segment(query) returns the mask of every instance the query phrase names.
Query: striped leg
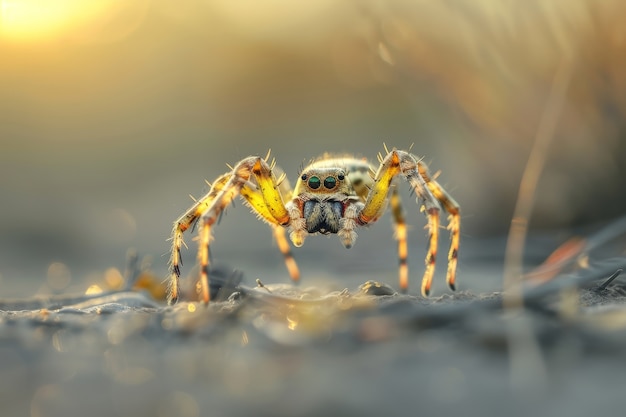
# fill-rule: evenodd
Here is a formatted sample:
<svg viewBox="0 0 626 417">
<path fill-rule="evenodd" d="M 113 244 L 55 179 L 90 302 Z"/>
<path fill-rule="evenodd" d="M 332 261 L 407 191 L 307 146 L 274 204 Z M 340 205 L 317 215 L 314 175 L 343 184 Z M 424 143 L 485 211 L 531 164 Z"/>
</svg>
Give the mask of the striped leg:
<svg viewBox="0 0 626 417">
<path fill-rule="evenodd" d="M 172 245 L 169 264 L 170 274 L 170 280 L 168 288 L 168 295 L 167 299 L 169 304 L 176 303 L 180 295 L 180 290 L 179 279 L 181 272 L 180 267 L 182 266 L 181 251 L 182 246 L 185 245 L 183 238 L 184 232 L 194 225 L 205 211 L 214 204 L 215 200 L 229 181 L 231 173 L 223 175 L 216 180 L 208 193 L 199 200 L 174 222 L 171 239 Z"/>
<path fill-rule="evenodd" d="M 420 204 L 428 219 L 429 246 L 425 261 L 426 266 L 422 281 L 422 295 L 427 296 L 430 291 L 435 268 L 438 240 L 439 216 L 440 207 L 439 203 L 428 187 L 424 179 L 418 171 L 418 159 L 409 153 L 394 149 L 383 159 L 375 177 L 374 182 L 364 206 L 358 216 L 359 224 L 364 225 L 377 220 L 380 215 L 385 204 L 394 178 L 400 173 L 407 180 L 418 196 L 418 204 Z"/>
<path fill-rule="evenodd" d="M 266 160 L 259 157 L 249 157 L 239 162 L 229 173 L 223 175 L 217 179 L 207 194 L 200 199 L 175 222 L 172 234 L 172 248 L 170 260 L 170 282 L 168 294 L 168 301 L 171 305 L 178 300 L 180 292 L 179 283 L 181 259 L 180 252 L 183 243 L 183 233 L 191 226 L 199 221 L 199 249 L 198 256 L 200 264 L 202 298 L 205 303 L 209 303 L 209 278 L 208 274 L 209 258 L 209 246 L 211 239 L 211 228 L 217 221 L 224 210 L 243 189 L 250 190 L 259 189 L 251 194 L 260 197 L 260 201 L 251 202 L 252 208 L 262 217 L 274 224 L 289 224 L 290 219 L 285 208 L 278 188 L 276 179 L 272 173 L 273 161 L 270 165 Z M 249 182 L 252 174 L 256 181 L 256 186 Z"/>
<path fill-rule="evenodd" d="M 207 304 L 210 300 L 209 276 L 208 272 L 209 266 L 209 245 L 212 237 L 211 232 L 211 225 L 215 222 L 214 218 L 206 216 L 202 216 L 201 223 L 199 230 L 200 242 L 198 246 L 198 260 L 200 264 L 200 293 L 202 300 Z"/>
<path fill-rule="evenodd" d="M 209 269 L 209 245 L 212 238 L 211 232 L 211 228 L 218 220 L 221 214 L 238 194 L 245 177 L 233 169 L 234 175 L 228 174 L 221 177 L 216 181 L 207 195 L 200 200 L 201 204 L 196 203 L 194 207 L 199 205 L 194 212 L 193 220 L 188 224 L 199 223 L 198 231 L 199 235 L 198 255 L 198 259 L 200 266 L 200 272 L 201 294 L 202 300 L 206 303 L 210 302 L 209 279 L 208 271 Z M 180 269 L 176 263 L 172 262 L 171 284 L 170 288 L 176 288 L 175 292 L 171 291 L 167 301 L 171 304 L 177 301 L 179 292 L 178 289 L 179 285 L 178 280 L 180 276 Z M 180 260 L 180 245 L 172 250 L 172 260 L 176 259 Z M 179 232 L 177 230 L 174 240 L 180 240 L 182 243 L 182 231 L 186 230 L 186 228 Z M 200 215 L 197 214 L 201 208 L 204 208 Z M 178 253 L 178 256 L 174 257 L 174 253 Z"/>
<path fill-rule="evenodd" d="M 399 285 L 401 292 L 406 293 L 408 290 L 408 264 L 407 257 L 408 253 L 407 242 L 407 228 L 399 194 L 396 187 L 394 186 L 390 200 L 391 211 L 394 223 L 395 233 L 395 238 L 398 242 L 399 272 Z"/>
<path fill-rule="evenodd" d="M 421 162 L 418 165 L 419 172 L 426 182 L 428 187 L 431 192 L 449 214 L 447 227 L 450 232 L 451 243 L 448 255 L 448 265 L 446 281 L 450 289 L 455 290 L 456 286 L 456 273 L 460 235 L 460 206 L 452 197 L 435 179 L 431 177 L 425 164 Z"/>
<path fill-rule="evenodd" d="M 422 295 L 427 296 L 430 294 L 432 284 L 432 280 L 434 275 L 437 252 L 439 231 L 439 208 L 429 208 L 424 210 L 428 219 L 428 226 L 427 224 L 429 247 L 425 260 L 425 271 L 422 280 L 422 284 L 421 291 Z"/>
</svg>

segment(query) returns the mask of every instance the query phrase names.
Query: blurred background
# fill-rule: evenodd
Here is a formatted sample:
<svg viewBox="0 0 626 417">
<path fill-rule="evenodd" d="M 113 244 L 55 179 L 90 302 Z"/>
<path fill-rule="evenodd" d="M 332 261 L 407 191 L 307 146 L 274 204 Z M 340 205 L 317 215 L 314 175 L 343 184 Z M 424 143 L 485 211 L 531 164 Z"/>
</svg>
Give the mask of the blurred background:
<svg viewBox="0 0 626 417">
<path fill-rule="evenodd" d="M 565 56 L 573 57 L 574 70 L 537 192 L 530 232 L 551 237 L 543 255 L 574 231 L 601 224 L 626 212 L 626 153 L 626 3 L 621 0 L 548 2 L 354 0 L 342 1 L 158 0 L 0 0 L 0 296 L 28 295 L 31 291 L 61 291 L 76 282 L 98 277 L 109 267 L 122 269 L 129 246 L 153 258 L 153 270 L 165 276 L 170 225 L 191 203 L 188 194 L 200 196 L 209 182 L 246 155 L 266 153 L 269 148 L 293 181 L 301 165 L 324 152 L 347 152 L 374 159 L 384 146 L 413 149 L 435 172 L 441 170 L 440 180 L 462 205 L 463 218 L 460 277 L 465 265 L 486 260 L 498 262 L 518 191 L 519 182 L 546 105 L 555 72 Z M 307 275 L 375 266 L 393 283 L 397 258 L 388 218 L 364 231 L 353 250 L 345 251 L 336 239 L 311 238 L 295 254 Z M 283 266 L 268 229 L 238 203 L 216 228 L 213 258 L 254 273 Z M 411 231 L 411 261 L 415 277 L 421 274 L 424 220 L 403 186 Z M 182 253 L 189 273 L 196 253 L 189 235 L 190 249 Z M 463 288 L 470 289 L 477 283 L 465 281 Z"/>
</svg>

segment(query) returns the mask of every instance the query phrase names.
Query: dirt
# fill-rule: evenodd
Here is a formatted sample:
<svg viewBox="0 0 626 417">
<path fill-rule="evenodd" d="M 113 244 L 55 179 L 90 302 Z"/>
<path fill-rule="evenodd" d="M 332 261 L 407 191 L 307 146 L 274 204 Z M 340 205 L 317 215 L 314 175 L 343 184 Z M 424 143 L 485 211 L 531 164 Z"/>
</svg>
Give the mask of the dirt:
<svg viewBox="0 0 626 417">
<path fill-rule="evenodd" d="M 429 298 L 379 291 L 379 295 L 367 295 L 360 289 L 328 291 L 322 288 L 299 288 L 284 284 L 250 288 L 228 274 L 214 279 L 214 290 L 221 285 L 225 290 L 210 305 L 185 301 L 170 307 L 142 292 L 114 292 L 91 295 L 64 295 L 0 301 L 0 401 L 4 416 L 105 416 L 118 415 L 149 416 L 266 416 L 448 415 L 515 416 L 534 414 L 548 416 L 619 415 L 626 404 L 622 391 L 626 364 L 626 287 L 619 277 L 602 289 L 608 277 L 626 263 L 623 258 L 616 258 L 523 290 L 524 309 L 503 308 L 501 292 L 474 293 L 466 291 Z"/>
</svg>

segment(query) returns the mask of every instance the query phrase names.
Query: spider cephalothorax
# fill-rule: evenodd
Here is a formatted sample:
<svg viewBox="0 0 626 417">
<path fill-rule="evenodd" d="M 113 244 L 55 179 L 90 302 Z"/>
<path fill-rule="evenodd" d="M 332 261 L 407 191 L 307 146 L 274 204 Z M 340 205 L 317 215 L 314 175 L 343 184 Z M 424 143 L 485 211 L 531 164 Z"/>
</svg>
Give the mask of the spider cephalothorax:
<svg viewBox="0 0 626 417">
<path fill-rule="evenodd" d="M 418 202 L 428 218 L 429 246 L 426 258 L 426 268 L 422 281 L 422 295 L 429 295 L 434 271 L 438 240 L 439 214 L 441 207 L 449 213 L 449 228 L 451 235 L 451 244 L 448 259 L 447 284 L 454 290 L 460 228 L 459 206 L 429 173 L 425 164 L 411 153 L 394 149 L 384 157 L 379 155 L 380 165 L 377 172 L 367 160 L 350 157 L 334 157 L 327 155 L 313 162 L 302 170 L 295 187 L 292 191 L 284 174 L 276 176 L 274 172 L 282 172 L 269 157 L 252 156 L 242 160 L 213 183 L 208 193 L 200 199 L 175 222 L 172 234 L 172 250 L 170 262 L 171 277 L 168 300 L 171 304 L 179 298 L 180 252 L 183 242 L 183 233 L 195 222 L 199 223 L 199 257 L 203 301 L 209 302 L 208 252 L 212 227 L 228 204 L 239 194 L 258 216 L 271 225 L 291 277 L 296 282 L 299 278 L 299 271 L 293 258 L 285 236 L 286 228 L 293 244 L 300 248 L 309 234 L 337 234 L 345 248 L 351 248 L 357 237 L 355 229 L 376 222 L 390 204 L 395 227 L 400 261 L 400 289 L 406 291 L 408 287 L 406 224 L 395 181 L 398 175 L 404 178 L 416 193 Z"/>
</svg>

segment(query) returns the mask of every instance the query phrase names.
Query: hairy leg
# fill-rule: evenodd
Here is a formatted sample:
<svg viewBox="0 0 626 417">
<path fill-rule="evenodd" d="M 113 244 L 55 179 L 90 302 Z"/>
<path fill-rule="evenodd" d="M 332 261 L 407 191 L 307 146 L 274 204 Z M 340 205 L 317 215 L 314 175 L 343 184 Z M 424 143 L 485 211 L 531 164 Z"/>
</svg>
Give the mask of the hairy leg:
<svg viewBox="0 0 626 417">
<path fill-rule="evenodd" d="M 407 241 L 407 228 L 403 209 L 397 187 L 394 186 L 391 193 L 390 202 L 391 211 L 394 224 L 395 234 L 395 238 L 398 242 L 399 274 L 399 284 L 401 292 L 407 292 L 408 288 L 408 263 L 407 258 L 408 254 Z"/>
<path fill-rule="evenodd" d="M 179 287 L 180 267 L 181 263 L 180 251 L 183 244 L 183 233 L 198 221 L 199 225 L 199 246 L 198 257 L 200 264 L 202 292 L 202 297 L 205 303 L 209 303 L 209 279 L 208 275 L 209 257 L 209 246 L 211 238 L 211 228 L 217 221 L 224 210 L 242 190 L 254 190 L 254 185 L 249 181 L 253 175 L 256 182 L 257 192 L 253 194 L 262 198 L 258 201 L 251 202 L 251 207 L 262 217 L 273 224 L 288 225 L 290 220 L 288 213 L 284 206 L 277 182 L 272 172 L 273 162 L 269 164 L 262 157 L 248 157 L 239 162 L 230 172 L 221 176 L 216 180 L 207 194 L 195 202 L 174 224 L 172 235 L 172 248 L 170 260 L 170 282 L 168 294 L 168 301 L 171 305 L 178 300 L 180 292 Z"/>
<path fill-rule="evenodd" d="M 456 285 L 456 273 L 458 254 L 460 239 L 460 206 L 444 188 L 429 174 L 428 169 L 424 163 L 420 162 L 418 165 L 419 172 L 426 182 L 431 192 L 449 214 L 447 227 L 450 232 L 451 243 L 448 255 L 448 266 L 446 278 L 446 282 L 451 289 L 455 291 Z"/>
<path fill-rule="evenodd" d="M 428 187 L 424 179 L 418 171 L 418 159 L 410 153 L 393 149 L 383 158 L 375 177 L 374 182 L 364 206 L 358 217 L 360 224 L 364 225 L 376 221 L 383 212 L 392 183 L 395 177 L 400 174 L 407 180 L 417 195 L 421 210 L 426 214 L 428 221 L 429 246 L 425 260 L 425 270 L 422 280 L 421 292 L 425 296 L 429 294 L 435 269 L 437 251 L 440 204 Z"/>
</svg>

